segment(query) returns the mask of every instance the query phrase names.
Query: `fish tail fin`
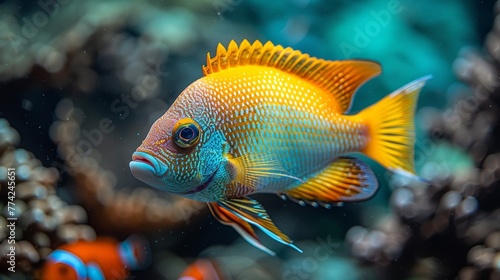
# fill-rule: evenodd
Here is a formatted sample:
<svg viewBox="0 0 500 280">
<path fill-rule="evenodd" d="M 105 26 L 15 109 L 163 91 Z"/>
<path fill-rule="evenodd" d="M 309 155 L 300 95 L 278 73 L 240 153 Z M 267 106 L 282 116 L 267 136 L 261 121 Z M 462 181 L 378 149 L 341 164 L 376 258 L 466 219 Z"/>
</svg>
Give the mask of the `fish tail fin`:
<svg viewBox="0 0 500 280">
<path fill-rule="evenodd" d="M 134 234 L 129 237 L 124 241 L 119 244 L 119 253 L 122 260 L 125 265 L 130 269 L 135 270 L 139 269 L 143 269 L 149 266 L 152 260 L 151 251 L 150 245 L 147 238 L 143 236 Z"/>
<path fill-rule="evenodd" d="M 414 145 L 415 141 L 414 122 L 414 116 L 416 104 L 420 90 L 432 76 L 426 76 L 413 81 L 400 88 L 373 105 L 360 112 L 358 116 L 367 124 L 369 141 L 362 151 L 366 155 L 378 162 L 386 168 L 392 171 L 399 171 L 403 173 L 415 174 L 414 165 Z"/>
</svg>

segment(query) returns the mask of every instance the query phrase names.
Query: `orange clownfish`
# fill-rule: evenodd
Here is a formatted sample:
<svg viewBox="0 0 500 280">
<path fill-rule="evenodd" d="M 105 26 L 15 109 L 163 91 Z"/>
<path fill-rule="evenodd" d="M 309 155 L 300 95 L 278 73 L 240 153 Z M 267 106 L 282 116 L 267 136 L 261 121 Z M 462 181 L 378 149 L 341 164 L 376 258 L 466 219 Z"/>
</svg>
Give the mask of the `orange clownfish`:
<svg viewBox="0 0 500 280">
<path fill-rule="evenodd" d="M 132 236 L 120 243 L 113 239 L 99 239 L 95 241 L 79 241 L 61 246 L 50 254 L 47 258 L 42 270 L 41 279 L 44 280 L 120 280 L 127 279 L 130 270 L 140 269 L 146 267 L 151 259 L 149 245 L 145 239 L 136 236 Z"/>
<path fill-rule="evenodd" d="M 136 178 L 158 189 L 199 201 L 207 202 L 212 213 L 223 224 L 231 225 L 251 244 L 273 255 L 275 253 L 262 245 L 252 227 L 257 227 L 276 240 L 300 251 L 293 243 L 291 239 L 277 228 L 261 204 L 249 196 L 256 193 L 274 193 L 302 204 L 329 207 L 334 204 L 370 199 L 377 191 L 378 181 L 371 167 L 354 154 L 359 153 L 366 155 L 388 169 L 415 177 L 413 153 L 414 147 L 414 111 L 419 92 L 429 78 L 425 77 L 415 80 L 388 95 L 377 103 L 356 114 L 348 114 L 355 93 L 362 84 L 382 72 L 379 63 L 363 60 L 331 61 L 315 58 L 295 50 L 270 43 L 250 42 L 244 40 L 239 46 L 232 40 L 226 48 L 219 44 L 214 58 L 207 54 L 207 63 L 203 68 L 204 76 L 191 84 L 181 93 L 165 114 L 154 123 L 145 139 L 132 156 L 131 171 Z"/>
<path fill-rule="evenodd" d="M 202 259 L 198 259 L 187 267 L 182 273 L 178 280 L 226 280 L 231 279 L 226 275 L 225 275 L 219 266 L 216 262 L 212 260 Z"/>
</svg>

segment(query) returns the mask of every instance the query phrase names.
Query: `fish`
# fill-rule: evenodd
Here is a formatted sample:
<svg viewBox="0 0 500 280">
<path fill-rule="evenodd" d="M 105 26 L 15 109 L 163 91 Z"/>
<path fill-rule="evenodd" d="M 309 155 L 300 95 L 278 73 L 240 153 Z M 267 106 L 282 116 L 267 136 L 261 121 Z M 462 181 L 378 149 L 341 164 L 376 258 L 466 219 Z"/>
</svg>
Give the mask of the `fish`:
<svg viewBox="0 0 500 280">
<path fill-rule="evenodd" d="M 128 279 L 130 270 L 142 269 L 148 266 L 151 260 L 151 256 L 149 244 L 145 239 L 139 236 L 133 235 L 123 242 L 119 242 L 112 238 L 103 238 L 93 241 L 84 241 L 82 240 L 60 246 L 50 254 L 48 255 L 41 272 L 41 280 L 123 280 Z"/>
<path fill-rule="evenodd" d="M 223 272 L 219 265 L 215 260 L 203 259 L 198 259 L 186 267 L 177 280 L 227 280 L 232 279 Z"/>
<path fill-rule="evenodd" d="M 276 254 L 261 243 L 254 226 L 272 238 L 301 252 L 289 237 L 278 229 L 262 205 L 249 195 L 258 193 L 273 193 L 303 205 L 330 207 L 347 202 L 363 201 L 372 198 L 378 189 L 379 182 L 372 169 L 359 154 L 369 157 L 390 171 L 419 178 L 415 173 L 413 156 L 415 143 L 414 114 L 419 92 L 431 76 L 419 78 L 392 92 L 374 104 L 357 113 L 350 113 L 353 96 L 361 85 L 381 73 L 380 63 L 367 60 L 328 60 L 312 57 L 297 50 L 268 42 L 264 44 L 257 40 L 253 44 L 244 39 L 239 45 L 232 40 L 227 47 L 219 44 L 213 57 L 207 52 L 206 65 L 202 66 L 203 76 L 186 87 L 164 114 L 153 123 L 146 137 L 133 154 L 129 166 L 132 174 L 141 181 L 160 190 L 194 200 L 206 202 L 213 216 L 223 224 L 231 226 L 250 244 L 272 255 Z"/>
</svg>

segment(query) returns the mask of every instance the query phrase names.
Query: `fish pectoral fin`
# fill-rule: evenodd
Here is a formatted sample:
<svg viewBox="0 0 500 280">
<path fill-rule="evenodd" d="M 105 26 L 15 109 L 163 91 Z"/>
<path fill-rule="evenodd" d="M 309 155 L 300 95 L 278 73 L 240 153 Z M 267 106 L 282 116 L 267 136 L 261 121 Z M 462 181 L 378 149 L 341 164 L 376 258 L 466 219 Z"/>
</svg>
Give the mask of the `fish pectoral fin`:
<svg viewBox="0 0 500 280">
<path fill-rule="evenodd" d="M 231 212 L 227 210 L 221 206 L 216 202 L 207 203 L 212 214 L 217 220 L 223 224 L 231 226 L 248 242 L 252 245 L 261 250 L 275 257 L 275 253 L 271 250 L 263 245 L 253 229 L 250 224 L 240 218 Z"/>
<path fill-rule="evenodd" d="M 273 239 L 279 242 L 289 246 L 302 253 L 302 250 L 295 246 L 290 238 L 279 230 L 275 225 L 261 204 L 257 202 L 257 201 L 247 197 L 228 200 L 222 200 L 217 202 L 219 209 L 225 210 L 224 214 L 228 213 L 239 219 L 238 224 L 245 224 L 246 233 L 251 233 L 248 235 L 254 238 L 250 240 L 244 234 L 243 237 L 253 245 L 262 250 L 265 248 L 264 251 L 269 253 L 270 250 L 263 246 L 251 228 L 250 224 L 256 226 Z M 257 241 L 259 246 L 256 246 L 255 241 Z M 242 233 L 237 229 L 240 234 Z M 248 230 L 249 227 L 251 231 Z"/>
<path fill-rule="evenodd" d="M 259 180 L 264 177 L 286 177 L 303 183 L 304 181 L 288 173 L 278 159 L 271 154 L 246 154 L 235 158 L 230 156 L 228 159 L 229 168 L 232 176 L 232 180 L 252 189 L 257 191 L 259 184 Z"/>
<path fill-rule="evenodd" d="M 369 166 L 359 159 L 344 157 L 340 157 L 318 175 L 299 186 L 283 193 L 292 200 L 302 204 L 305 202 L 317 206 L 318 204 L 328 208 L 332 204 L 336 204 L 340 202 L 348 202 L 365 200 L 370 198 L 374 195 L 378 188 L 378 180 Z"/>
</svg>

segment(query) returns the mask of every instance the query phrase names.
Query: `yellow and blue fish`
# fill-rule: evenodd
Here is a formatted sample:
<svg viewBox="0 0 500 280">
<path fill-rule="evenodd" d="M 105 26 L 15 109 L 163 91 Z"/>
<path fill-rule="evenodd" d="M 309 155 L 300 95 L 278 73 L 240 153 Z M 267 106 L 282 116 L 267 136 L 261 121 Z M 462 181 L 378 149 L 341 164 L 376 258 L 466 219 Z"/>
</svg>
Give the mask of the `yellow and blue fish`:
<svg viewBox="0 0 500 280">
<path fill-rule="evenodd" d="M 251 244 L 271 254 L 271 250 L 262 245 L 252 226 L 258 227 L 271 237 L 300 251 L 274 224 L 261 204 L 248 196 L 255 193 L 276 193 L 300 203 L 327 207 L 336 203 L 366 200 L 374 195 L 378 187 L 378 181 L 369 165 L 351 155 L 356 152 L 365 154 L 388 169 L 414 175 L 413 153 L 414 139 L 414 112 L 418 94 L 428 77 L 418 79 L 404 86 L 357 114 L 347 115 L 355 92 L 364 83 L 381 72 L 381 66 L 376 62 L 361 60 L 330 61 L 312 57 L 299 51 L 256 41 L 252 45 L 245 39 L 239 46 L 232 40 L 226 49 L 219 43 L 215 57 L 207 56 L 207 64 L 202 67 L 204 76 L 191 84 L 182 92 L 166 113 L 153 124 L 146 138 L 133 155 L 130 170 L 136 178 L 158 189 L 199 201 L 207 202 L 212 213 L 223 224 L 231 225 Z"/>
</svg>

